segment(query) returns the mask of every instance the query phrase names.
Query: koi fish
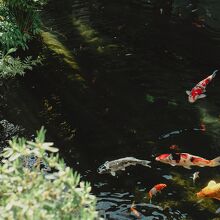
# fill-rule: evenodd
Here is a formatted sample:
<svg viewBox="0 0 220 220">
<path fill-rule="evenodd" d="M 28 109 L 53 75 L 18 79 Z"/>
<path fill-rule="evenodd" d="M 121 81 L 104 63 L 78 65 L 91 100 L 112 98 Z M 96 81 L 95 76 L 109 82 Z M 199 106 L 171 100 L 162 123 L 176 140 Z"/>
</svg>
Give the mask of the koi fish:
<svg viewBox="0 0 220 220">
<path fill-rule="evenodd" d="M 219 200 L 220 200 L 220 183 L 217 183 L 213 180 L 211 180 L 206 187 L 201 190 L 200 192 L 196 193 L 197 197 L 200 198 L 213 198 Z"/>
<path fill-rule="evenodd" d="M 199 178 L 199 173 L 201 172 L 198 171 L 194 173 L 193 174 L 193 178 L 192 176 L 193 182 L 195 184 L 196 179 Z"/>
<path fill-rule="evenodd" d="M 215 158 L 211 160 L 204 159 L 204 158 L 186 153 L 174 153 L 172 154 L 163 154 L 155 158 L 155 160 L 164 163 L 169 164 L 172 166 L 183 166 L 184 168 L 191 169 L 191 166 L 197 166 L 204 167 L 206 166 L 211 167 L 215 167 L 220 165 L 220 156 Z"/>
<path fill-rule="evenodd" d="M 176 145 L 172 145 L 168 148 L 172 150 L 178 150 L 176 151 L 180 150 L 178 146 Z"/>
<path fill-rule="evenodd" d="M 149 166 L 150 161 L 144 160 L 140 160 L 133 157 L 125 157 L 120 159 L 111 161 L 107 161 L 102 165 L 98 168 L 97 172 L 100 174 L 107 173 L 112 173 L 110 174 L 114 176 L 116 175 L 116 171 L 121 170 L 123 170 L 124 171 L 126 167 L 130 166 L 134 166 L 138 164 L 151 168 L 150 164 Z"/>
<path fill-rule="evenodd" d="M 215 70 L 212 75 L 208 76 L 208 77 L 201 81 L 190 91 L 187 90 L 186 93 L 188 96 L 188 100 L 190 103 L 194 103 L 197 99 L 205 98 L 207 96 L 204 94 L 206 91 L 206 87 L 212 80 L 216 75 L 216 72 L 219 70 Z"/>
<path fill-rule="evenodd" d="M 165 184 L 161 184 L 163 183 L 159 184 L 158 184 L 153 187 L 148 193 L 149 197 L 150 197 L 150 201 L 151 200 L 153 196 L 157 194 L 158 192 L 162 192 L 160 191 L 166 187 L 168 186 Z"/>
<path fill-rule="evenodd" d="M 204 123 L 201 123 L 200 128 L 201 131 L 206 131 L 206 127 Z"/>
<path fill-rule="evenodd" d="M 140 213 L 136 210 L 134 202 L 133 202 L 130 209 L 133 214 L 138 218 L 142 217 L 141 216 Z"/>
</svg>

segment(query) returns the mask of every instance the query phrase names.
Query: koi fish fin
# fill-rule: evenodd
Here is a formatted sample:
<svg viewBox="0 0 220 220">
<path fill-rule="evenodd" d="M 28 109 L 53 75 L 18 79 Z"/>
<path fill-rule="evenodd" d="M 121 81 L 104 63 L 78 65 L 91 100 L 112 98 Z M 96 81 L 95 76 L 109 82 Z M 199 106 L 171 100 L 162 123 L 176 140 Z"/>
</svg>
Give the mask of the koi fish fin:
<svg viewBox="0 0 220 220">
<path fill-rule="evenodd" d="M 216 76 L 216 72 L 218 72 L 218 70 L 215 70 L 214 72 L 213 70 L 212 79 Z"/>
<path fill-rule="evenodd" d="M 206 94 L 202 94 L 198 96 L 198 99 L 205 98 L 206 96 Z"/>
<path fill-rule="evenodd" d="M 220 208 L 218 208 L 215 213 L 218 214 L 220 213 Z"/>
<path fill-rule="evenodd" d="M 150 161 L 144 160 L 143 161 L 142 160 L 140 164 L 147 167 L 151 168 L 151 166 L 147 164 L 152 163 Z"/>
<path fill-rule="evenodd" d="M 211 161 L 210 166 L 213 167 L 220 166 L 220 156 L 218 157 L 217 157 L 212 160 Z"/>
<path fill-rule="evenodd" d="M 176 166 L 176 165 L 171 163 L 170 165 L 172 166 Z"/>
<path fill-rule="evenodd" d="M 189 166 L 182 166 L 187 169 L 193 169 Z"/>
<path fill-rule="evenodd" d="M 111 175 L 114 176 L 116 175 L 116 173 L 112 171 L 111 170 Z"/>
<path fill-rule="evenodd" d="M 208 186 L 212 186 L 216 185 L 216 182 L 213 180 L 211 180 L 208 184 Z"/>
<path fill-rule="evenodd" d="M 188 90 L 186 92 L 187 95 L 190 95 L 191 92 Z"/>
</svg>

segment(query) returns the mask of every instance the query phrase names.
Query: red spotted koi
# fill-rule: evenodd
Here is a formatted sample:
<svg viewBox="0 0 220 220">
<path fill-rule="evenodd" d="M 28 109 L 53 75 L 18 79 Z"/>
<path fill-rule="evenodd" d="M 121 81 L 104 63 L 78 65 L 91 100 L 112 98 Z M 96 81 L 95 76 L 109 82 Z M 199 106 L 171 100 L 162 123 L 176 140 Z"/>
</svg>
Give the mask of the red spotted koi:
<svg viewBox="0 0 220 220">
<path fill-rule="evenodd" d="M 206 91 L 206 87 L 212 80 L 216 75 L 216 72 L 219 70 L 215 70 L 212 75 L 208 76 L 208 77 L 201 81 L 193 88 L 192 89 L 191 91 L 186 91 L 186 93 L 188 96 L 188 100 L 190 103 L 194 103 L 197 99 L 205 98 L 207 96 L 204 94 Z"/>
<path fill-rule="evenodd" d="M 151 200 L 153 196 L 157 194 L 159 192 L 166 187 L 167 187 L 167 185 L 162 183 L 156 185 L 148 192 L 150 199 Z"/>
<path fill-rule="evenodd" d="M 195 166 L 204 167 L 206 166 L 211 167 L 215 167 L 220 165 L 220 156 L 211 160 L 204 159 L 204 158 L 186 153 L 175 153 L 171 154 L 163 154 L 155 158 L 155 160 L 164 163 L 169 164 L 172 166 L 181 166 L 188 169 L 191 169 L 191 166 Z"/>
</svg>

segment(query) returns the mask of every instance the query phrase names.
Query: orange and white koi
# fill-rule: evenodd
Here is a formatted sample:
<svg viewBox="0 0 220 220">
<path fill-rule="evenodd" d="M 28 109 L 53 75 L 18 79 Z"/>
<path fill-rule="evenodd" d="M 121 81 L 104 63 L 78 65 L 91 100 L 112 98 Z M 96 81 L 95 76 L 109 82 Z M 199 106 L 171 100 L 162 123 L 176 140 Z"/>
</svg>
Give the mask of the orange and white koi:
<svg viewBox="0 0 220 220">
<path fill-rule="evenodd" d="M 166 187 L 167 187 L 167 185 L 162 183 L 158 184 L 157 184 L 148 192 L 150 199 L 151 200 L 153 196 L 157 194 L 159 192 Z"/>
<path fill-rule="evenodd" d="M 201 81 L 190 91 L 187 90 L 186 93 L 188 96 L 188 100 L 190 103 L 194 103 L 197 99 L 200 99 L 206 97 L 206 95 L 204 94 L 206 91 L 206 87 L 212 80 L 216 75 L 216 72 L 219 70 L 215 70 L 212 75 L 208 76 L 208 77 Z"/>
<path fill-rule="evenodd" d="M 171 154 L 163 154 L 155 158 L 155 160 L 164 163 L 169 164 L 172 166 L 183 166 L 184 168 L 191 169 L 191 166 L 195 166 L 204 167 L 206 166 L 211 167 L 215 167 L 220 165 L 220 156 L 215 158 L 211 160 L 205 159 L 201 157 L 193 155 L 186 153 L 175 153 Z"/>
</svg>

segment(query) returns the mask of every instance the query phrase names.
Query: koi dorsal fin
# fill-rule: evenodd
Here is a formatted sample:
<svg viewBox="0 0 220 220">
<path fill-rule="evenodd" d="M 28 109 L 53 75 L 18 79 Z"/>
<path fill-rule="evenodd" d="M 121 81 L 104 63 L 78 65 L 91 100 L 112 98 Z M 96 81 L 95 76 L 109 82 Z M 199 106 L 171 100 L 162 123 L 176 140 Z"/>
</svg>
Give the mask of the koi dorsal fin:
<svg viewBox="0 0 220 220">
<path fill-rule="evenodd" d="M 208 186 L 212 186 L 216 185 L 216 182 L 213 180 L 211 180 L 208 184 Z"/>
</svg>

